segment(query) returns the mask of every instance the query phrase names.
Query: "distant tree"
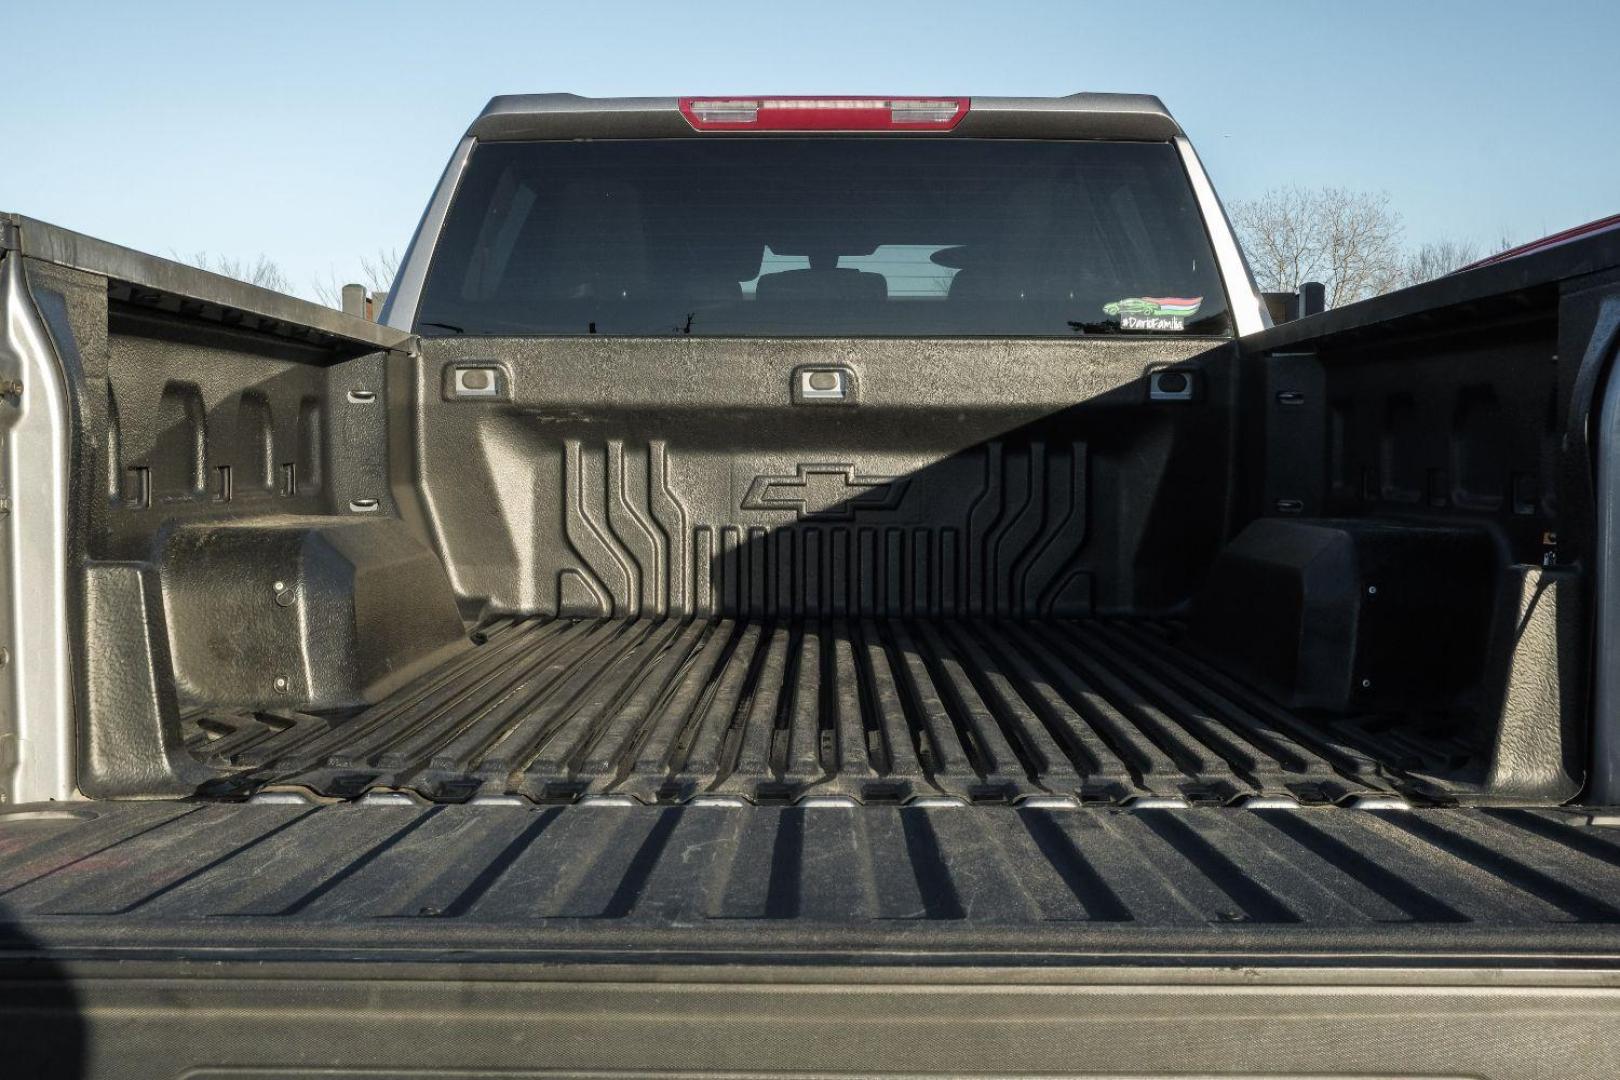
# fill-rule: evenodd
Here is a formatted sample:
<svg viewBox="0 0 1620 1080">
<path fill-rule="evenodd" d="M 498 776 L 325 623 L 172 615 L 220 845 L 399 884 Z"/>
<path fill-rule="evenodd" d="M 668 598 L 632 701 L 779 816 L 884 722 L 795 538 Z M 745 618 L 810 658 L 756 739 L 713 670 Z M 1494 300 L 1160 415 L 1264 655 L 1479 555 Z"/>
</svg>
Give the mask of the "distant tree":
<svg viewBox="0 0 1620 1080">
<path fill-rule="evenodd" d="M 279 292 L 291 292 L 291 281 L 278 264 L 261 253 L 252 261 L 204 252 L 197 252 L 189 258 L 176 257 L 200 269 Z"/>
<path fill-rule="evenodd" d="M 1505 231 L 1500 232 L 1496 241 L 1487 254 L 1495 255 L 1519 246 L 1524 242 Z"/>
<path fill-rule="evenodd" d="M 339 281 L 335 271 L 330 269 L 325 276 L 316 278 L 312 283 L 312 289 L 316 298 L 321 304 L 333 308 L 342 309 L 341 292 L 344 283 Z"/>
<path fill-rule="evenodd" d="M 1322 200 L 1326 230 L 1326 257 L 1329 268 L 1329 304 L 1336 306 L 1388 292 L 1401 286 L 1402 252 L 1402 224 L 1399 214 L 1390 208 L 1388 194 L 1351 193 L 1340 189 L 1325 189 Z"/>
<path fill-rule="evenodd" d="M 1250 266 L 1263 290 L 1273 292 L 1295 292 L 1301 284 L 1322 272 L 1322 244 L 1315 216 L 1317 196 L 1298 187 L 1272 189 L 1256 199 L 1237 202 L 1232 205 L 1231 216 Z"/>
<path fill-rule="evenodd" d="M 361 256 L 359 260 L 359 274 L 341 282 L 335 269 L 314 281 L 312 287 L 317 298 L 325 305 L 342 309 L 342 289 L 344 284 L 357 283 L 365 286 L 369 294 L 385 293 L 390 290 L 397 274 L 400 257 L 398 249 L 380 250 L 373 257 Z"/>
<path fill-rule="evenodd" d="M 1401 287 L 1405 265 L 1401 244 L 1403 229 L 1400 215 L 1390 207 L 1388 194 L 1356 192 L 1336 187 L 1313 189 L 1289 187 L 1274 189 L 1253 200 L 1235 203 L 1232 209 L 1234 225 L 1261 287 L 1267 291 L 1295 291 L 1304 281 L 1322 281 L 1326 287 L 1329 306 L 1338 306 Z"/>
<path fill-rule="evenodd" d="M 360 263 L 362 275 L 361 283 L 366 284 L 371 293 L 386 293 L 391 289 L 398 272 L 400 255 L 397 249 L 379 250 L 374 258 L 361 257 Z"/>
<path fill-rule="evenodd" d="M 1469 241 L 1444 239 L 1425 243 L 1408 253 L 1403 272 L 1402 285 L 1415 285 L 1443 276 L 1479 260 L 1482 256 L 1479 245 Z"/>
</svg>

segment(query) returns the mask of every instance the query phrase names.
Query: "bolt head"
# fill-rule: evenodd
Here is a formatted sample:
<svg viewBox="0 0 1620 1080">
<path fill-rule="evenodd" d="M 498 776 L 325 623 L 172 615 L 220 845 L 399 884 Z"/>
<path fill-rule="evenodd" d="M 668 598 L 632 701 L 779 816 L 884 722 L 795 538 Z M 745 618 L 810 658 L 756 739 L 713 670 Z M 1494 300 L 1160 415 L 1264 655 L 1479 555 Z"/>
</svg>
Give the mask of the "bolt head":
<svg viewBox="0 0 1620 1080">
<path fill-rule="evenodd" d="M 279 693 L 284 693 L 289 689 L 290 683 L 289 679 L 285 676 L 276 676 L 273 682 L 274 689 Z"/>
<path fill-rule="evenodd" d="M 1378 591 L 1377 587 L 1374 585 L 1369 585 L 1366 591 L 1369 596 L 1373 596 L 1377 595 Z"/>
</svg>

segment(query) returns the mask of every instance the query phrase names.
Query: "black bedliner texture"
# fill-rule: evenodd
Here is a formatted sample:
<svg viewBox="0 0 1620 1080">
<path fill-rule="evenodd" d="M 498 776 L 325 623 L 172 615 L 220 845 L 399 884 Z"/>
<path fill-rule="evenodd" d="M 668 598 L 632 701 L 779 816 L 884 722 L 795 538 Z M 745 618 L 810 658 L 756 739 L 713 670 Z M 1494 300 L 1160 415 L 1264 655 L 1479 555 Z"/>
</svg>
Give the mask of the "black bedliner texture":
<svg viewBox="0 0 1620 1080">
<path fill-rule="evenodd" d="M 508 795 L 548 804 L 604 795 L 657 804 L 727 796 L 765 805 L 833 795 L 873 805 L 942 798 L 993 804 L 1057 797 L 1083 803 L 1125 804 L 1143 799 L 1220 806 L 1259 797 L 1322 805 L 1385 795 L 1442 803 L 1468 796 L 1483 764 L 1464 742 L 1414 725 L 1304 715 L 1280 709 L 1183 645 L 1175 625 L 1132 621 L 1008 621 L 859 619 L 669 619 L 632 620 L 529 619 L 492 626 L 482 643 L 357 716 L 212 715 L 196 718 L 190 750 L 223 776 L 204 793 L 229 798 L 285 787 L 343 799 L 399 791 L 442 802 Z"/>
<path fill-rule="evenodd" d="M 1380 954 L 1590 948 L 1613 953 L 1620 919 L 1620 838 L 1585 815 L 1553 810 L 1423 809 L 1408 810 L 1187 808 L 1171 809 L 688 805 L 426 805 L 375 796 L 358 803 L 114 803 L 0 814 L 0 917 L 46 945 L 159 946 L 195 955 L 211 949 L 364 948 L 381 956 L 414 948 L 493 950 L 508 958 L 550 949 L 634 949 L 641 939 L 660 950 L 799 952 L 859 947 L 876 963 L 891 950 L 1011 950 L 1028 962 L 1100 951 L 1186 954 L 1253 950 L 1307 954 L 1367 948 Z"/>
</svg>

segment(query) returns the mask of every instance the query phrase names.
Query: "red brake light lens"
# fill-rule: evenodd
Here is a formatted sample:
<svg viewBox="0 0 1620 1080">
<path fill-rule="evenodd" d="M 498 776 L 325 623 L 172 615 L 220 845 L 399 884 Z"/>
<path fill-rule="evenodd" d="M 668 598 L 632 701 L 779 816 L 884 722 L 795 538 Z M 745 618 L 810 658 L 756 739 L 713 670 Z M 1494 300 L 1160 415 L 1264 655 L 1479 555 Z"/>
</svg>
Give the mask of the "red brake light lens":
<svg viewBox="0 0 1620 1080">
<path fill-rule="evenodd" d="M 763 97 L 757 98 L 681 98 L 680 111 L 696 131 L 947 131 L 953 129 L 969 111 L 969 98 L 904 98 Z"/>
</svg>

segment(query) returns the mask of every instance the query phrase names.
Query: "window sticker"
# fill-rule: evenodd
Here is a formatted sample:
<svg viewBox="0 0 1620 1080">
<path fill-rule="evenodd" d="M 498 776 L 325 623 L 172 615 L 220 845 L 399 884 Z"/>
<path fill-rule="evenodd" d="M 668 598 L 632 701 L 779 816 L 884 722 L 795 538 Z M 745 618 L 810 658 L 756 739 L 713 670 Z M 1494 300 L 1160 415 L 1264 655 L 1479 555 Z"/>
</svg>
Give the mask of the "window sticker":
<svg viewBox="0 0 1620 1080">
<path fill-rule="evenodd" d="M 1126 330 L 1169 332 L 1184 331 L 1186 319 L 1196 314 L 1203 302 L 1201 297 L 1129 297 L 1103 306 L 1104 314 L 1119 321 L 1120 328 Z"/>
</svg>

